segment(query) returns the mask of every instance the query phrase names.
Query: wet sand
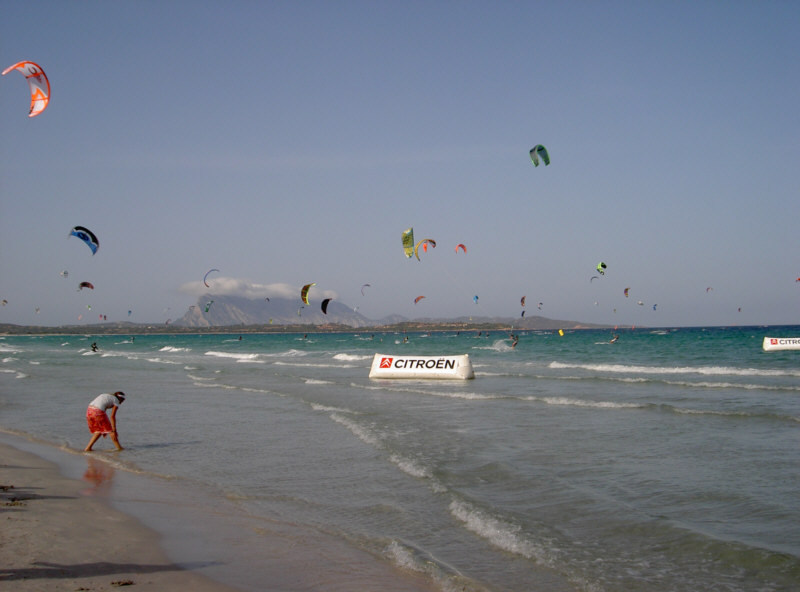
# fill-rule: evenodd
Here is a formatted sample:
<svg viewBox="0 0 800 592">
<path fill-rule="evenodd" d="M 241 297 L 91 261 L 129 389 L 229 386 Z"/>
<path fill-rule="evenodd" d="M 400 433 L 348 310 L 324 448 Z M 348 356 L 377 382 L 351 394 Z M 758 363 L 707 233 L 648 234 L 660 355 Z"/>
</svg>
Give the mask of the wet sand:
<svg viewBox="0 0 800 592">
<path fill-rule="evenodd" d="M 56 465 L 34 455 L 0 443 L 0 533 L 0 590 L 31 591 L 94 590 L 111 590 L 119 588 L 156 591 L 186 589 L 202 592 L 227 592 L 235 589 L 173 564 L 159 546 L 159 535 L 136 520 L 112 508 L 104 499 L 86 494 L 87 483 L 63 477 Z"/>
<path fill-rule="evenodd" d="M 256 523 L 225 513 L 220 507 L 195 506 L 184 496 L 164 505 L 147 479 L 117 474 L 100 453 L 43 449 L 43 457 L 35 453 L 40 447 L 23 439 L 18 442 L 6 432 L 0 445 L 0 591 L 104 591 L 122 588 L 140 591 L 191 590 L 198 592 L 269 591 L 302 591 L 351 592 L 355 590 L 389 589 L 412 592 L 430 592 L 441 589 L 424 575 L 403 570 L 313 530 L 280 522 Z M 201 533 L 207 533 L 210 525 L 218 541 L 208 541 Z M 68 465 L 67 475 L 74 475 L 76 467 L 83 466 L 79 478 L 67 476 L 62 472 Z M 122 476 L 127 477 L 123 489 L 111 485 Z M 207 528 L 197 532 L 190 526 L 201 520 Z"/>
</svg>

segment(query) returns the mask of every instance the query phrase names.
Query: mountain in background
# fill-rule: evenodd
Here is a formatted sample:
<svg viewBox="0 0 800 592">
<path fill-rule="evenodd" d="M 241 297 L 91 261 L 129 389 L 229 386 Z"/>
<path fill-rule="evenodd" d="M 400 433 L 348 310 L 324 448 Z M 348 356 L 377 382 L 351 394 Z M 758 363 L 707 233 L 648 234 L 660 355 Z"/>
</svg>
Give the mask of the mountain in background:
<svg viewBox="0 0 800 592">
<path fill-rule="evenodd" d="M 321 310 L 319 301 L 304 306 L 296 299 L 283 298 L 253 299 L 237 296 L 205 294 L 183 317 L 174 321 L 173 325 L 192 328 L 223 327 L 242 325 L 341 325 L 357 328 L 391 325 L 406 323 L 432 324 L 441 323 L 456 325 L 504 324 L 519 329 L 556 330 L 561 329 L 605 327 L 572 321 L 556 320 L 534 315 L 515 319 L 508 317 L 484 317 L 474 316 L 445 319 L 420 318 L 412 321 L 397 314 L 377 320 L 367 318 L 343 303 L 334 300 L 330 301 L 325 315 Z"/>
<path fill-rule="evenodd" d="M 375 325 L 375 321 L 365 317 L 348 306 L 334 300 L 329 301 L 326 315 L 321 310 L 319 301 L 305 306 L 296 299 L 279 298 L 263 299 L 250 299 L 239 296 L 218 296 L 208 294 L 199 298 L 196 304 L 181 318 L 173 322 L 174 325 L 188 327 L 232 326 L 237 325 L 304 325 L 337 324 L 357 328 Z"/>
</svg>

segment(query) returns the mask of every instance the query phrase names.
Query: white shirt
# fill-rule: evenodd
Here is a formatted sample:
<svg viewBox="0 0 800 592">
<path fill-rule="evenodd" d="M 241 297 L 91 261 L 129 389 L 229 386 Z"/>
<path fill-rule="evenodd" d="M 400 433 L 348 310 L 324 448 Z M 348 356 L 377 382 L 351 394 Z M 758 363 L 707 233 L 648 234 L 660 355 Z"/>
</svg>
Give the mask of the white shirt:
<svg viewBox="0 0 800 592">
<path fill-rule="evenodd" d="M 105 393 L 100 395 L 92 401 L 89 405 L 91 407 L 97 408 L 105 411 L 120 404 L 119 400 L 114 396 L 110 394 Z"/>
</svg>

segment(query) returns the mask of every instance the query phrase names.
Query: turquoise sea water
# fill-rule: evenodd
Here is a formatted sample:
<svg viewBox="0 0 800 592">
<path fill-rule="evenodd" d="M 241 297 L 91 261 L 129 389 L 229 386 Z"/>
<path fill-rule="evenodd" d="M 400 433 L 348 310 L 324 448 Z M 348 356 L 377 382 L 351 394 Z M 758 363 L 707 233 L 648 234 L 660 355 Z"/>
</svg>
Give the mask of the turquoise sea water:
<svg viewBox="0 0 800 592">
<path fill-rule="evenodd" d="M 114 454 L 109 441 L 101 440 L 94 455 L 73 455 L 81 463 L 103 460 L 84 476 L 101 487 L 107 465 L 119 476 L 137 473 L 231 510 L 193 525 L 192 540 L 172 541 L 176 548 L 204 541 L 204 554 L 218 560 L 212 575 L 251 591 L 265 589 L 257 567 L 267 552 L 260 543 L 271 532 L 303 532 L 304 543 L 348 549 L 424 577 L 440 590 L 516 591 L 521 590 L 796 590 L 800 585 L 800 352 L 762 352 L 763 336 L 800 336 L 800 327 L 621 330 L 619 342 L 610 344 L 610 331 L 523 332 L 515 349 L 505 333 L 458 333 L 404 334 L 196 335 L 0 337 L 0 428 L 54 448 L 82 449 L 89 437 L 84 418 L 86 404 L 100 392 L 126 391 L 128 398 L 117 415 L 123 452 Z M 367 376 L 375 352 L 431 355 L 469 353 L 477 375 L 472 381 L 370 380 Z M 138 498 L 129 505 L 141 514 L 170 515 L 168 498 L 148 505 Z M 150 524 L 168 534 L 174 525 L 157 517 Z"/>
</svg>

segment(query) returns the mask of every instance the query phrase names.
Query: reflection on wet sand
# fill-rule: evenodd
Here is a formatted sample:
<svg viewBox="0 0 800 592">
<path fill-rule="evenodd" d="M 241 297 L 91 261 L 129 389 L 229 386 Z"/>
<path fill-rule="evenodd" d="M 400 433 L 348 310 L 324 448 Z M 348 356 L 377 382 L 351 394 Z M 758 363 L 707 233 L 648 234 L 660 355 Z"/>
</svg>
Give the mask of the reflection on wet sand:
<svg viewBox="0 0 800 592">
<path fill-rule="evenodd" d="M 85 495 L 107 495 L 110 491 L 111 486 L 115 473 L 115 469 L 107 463 L 101 461 L 91 456 L 87 456 L 87 468 L 83 475 L 83 480 L 92 485 L 81 492 Z"/>
</svg>

